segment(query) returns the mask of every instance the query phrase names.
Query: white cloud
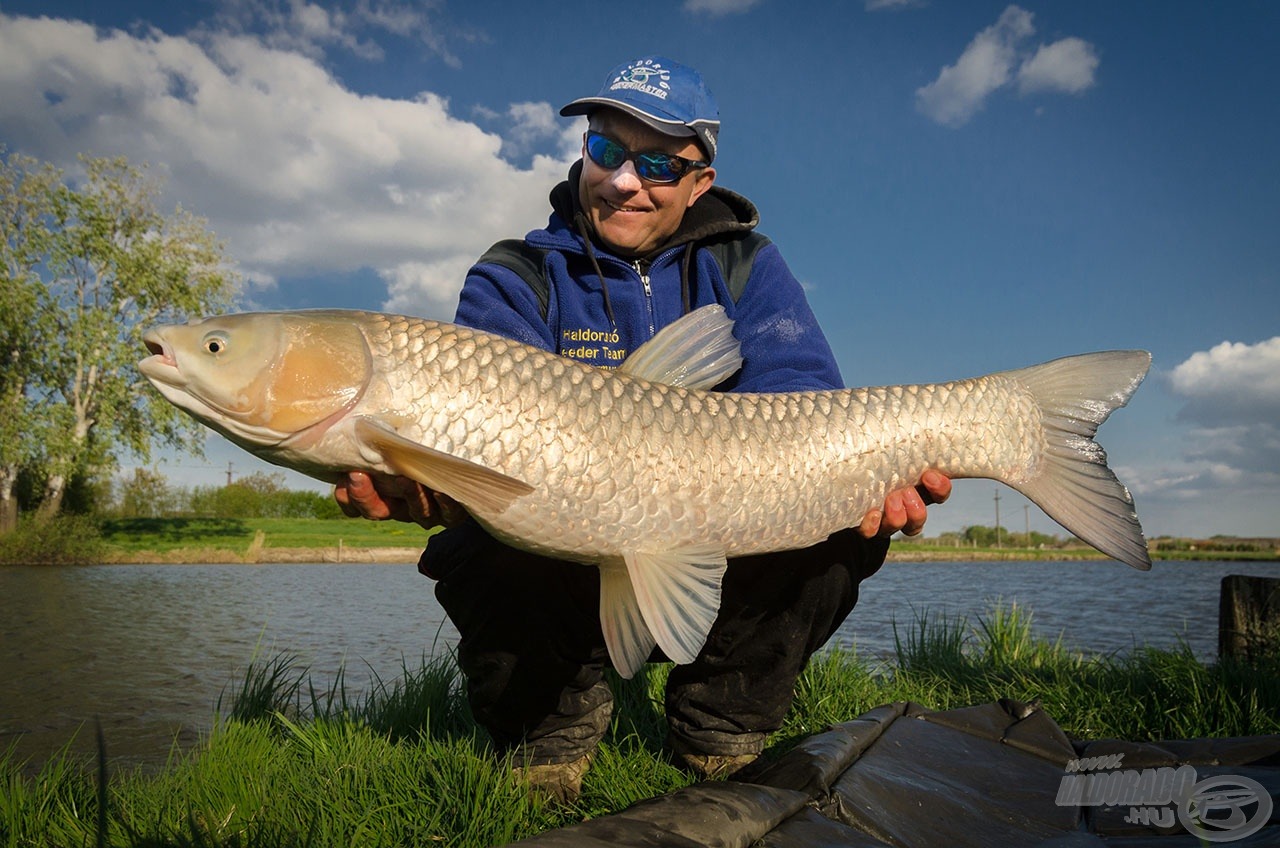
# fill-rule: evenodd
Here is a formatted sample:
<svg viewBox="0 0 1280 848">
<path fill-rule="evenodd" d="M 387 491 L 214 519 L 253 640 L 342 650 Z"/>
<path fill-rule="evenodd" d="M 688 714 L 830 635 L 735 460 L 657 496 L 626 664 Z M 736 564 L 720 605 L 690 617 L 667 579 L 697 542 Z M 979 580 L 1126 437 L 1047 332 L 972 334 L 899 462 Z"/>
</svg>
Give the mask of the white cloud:
<svg viewBox="0 0 1280 848">
<path fill-rule="evenodd" d="M 1032 14 L 1012 4 L 1005 9 L 996 23 L 977 34 L 954 64 L 945 66 L 933 82 L 916 90 L 917 109 L 937 123 L 954 127 L 962 126 L 981 110 L 992 94 L 1017 80 L 1021 92 L 1028 93 L 1045 91 L 1079 93 L 1092 86 L 1098 62 L 1097 54 L 1091 45 L 1078 38 L 1067 38 L 1039 47 L 1032 55 L 1025 45 L 1035 32 Z"/>
<path fill-rule="evenodd" d="M 921 111 L 939 123 L 955 126 L 965 123 L 982 107 L 987 97 L 1009 81 L 1017 56 L 1017 44 L 1034 33 L 1031 14 L 1015 6 L 1010 6 L 1002 14 L 996 23 L 980 32 L 970 43 L 955 64 L 944 67 L 935 81 L 917 91 L 917 104 Z"/>
<path fill-rule="evenodd" d="M 872 12 L 890 10 L 898 10 L 922 6 L 928 1 L 926 0 L 865 0 L 865 11 Z"/>
<path fill-rule="evenodd" d="M 1020 67 L 1018 74 L 1019 91 L 1023 93 L 1046 91 L 1079 94 L 1092 86 L 1099 59 L 1093 46 L 1079 38 L 1069 37 L 1048 45 L 1042 45 L 1033 56 Z"/>
<path fill-rule="evenodd" d="M 456 301 L 459 284 L 474 261 L 475 256 L 453 256 L 430 262 L 406 261 L 388 269 L 384 273 L 387 282 L 389 297 L 385 307 L 388 311 L 409 314 L 451 315 Z"/>
<path fill-rule="evenodd" d="M 416 42 L 455 67 L 460 64 L 428 13 L 433 4 L 400 3 L 395 0 L 357 0 L 353 3 L 320 5 L 302 0 L 221 0 L 212 24 L 213 31 L 230 34 L 256 32 L 267 46 L 320 59 L 330 47 L 336 47 L 368 60 L 383 59 L 383 50 L 369 33 L 390 34 Z"/>
<path fill-rule="evenodd" d="M 1224 342 L 1208 350 L 1195 353 L 1168 374 L 1168 383 L 1174 394 L 1187 400 L 1177 418 L 1198 425 L 1187 434 L 1186 458 L 1197 479 L 1180 487 L 1196 491 L 1211 484 L 1242 486 L 1257 481 L 1260 475 L 1271 480 L 1280 479 L 1280 394 L 1280 336 L 1255 344 Z"/>
<path fill-rule="evenodd" d="M 563 158 L 572 159 L 580 152 L 585 121 L 565 121 L 547 102 L 521 102 L 510 105 L 504 116 L 494 115 L 487 116 L 492 122 L 504 118 L 508 123 L 508 129 L 504 132 L 503 155 L 513 159 L 524 157 L 539 145 L 549 141 Z"/>
<path fill-rule="evenodd" d="M 1208 350 L 1195 353 L 1172 370 L 1169 379 L 1172 390 L 1189 401 L 1179 415 L 1183 418 L 1212 428 L 1254 424 L 1261 420 L 1269 423 L 1280 419 L 1280 335 L 1253 345 L 1225 341 Z"/>
<path fill-rule="evenodd" d="M 700 13 L 717 16 L 747 12 L 760 4 L 763 0 L 685 0 L 683 7 L 684 11 L 691 13 Z"/>
<path fill-rule="evenodd" d="M 561 138 L 551 155 L 533 155 L 528 167 L 517 168 L 500 156 L 504 139 L 452 115 L 447 100 L 426 91 L 410 101 L 364 96 L 348 90 L 313 59 L 298 52 L 273 48 L 250 36 L 205 34 L 195 37 L 99 31 L 81 22 L 0 16 L 0 134 L 11 147 L 74 170 L 76 154 L 124 155 L 136 164 L 148 162 L 167 176 L 167 197 L 207 219 L 252 281 L 373 268 L 388 282 L 392 301 L 410 312 L 433 306 L 433 315 L 451 315 L 444 277 L 416 269 L 448 269 L 455 294 L 466 265 L 497 239 L 524 232 L 545 220 L 547 188 L 562 176 L 577 150 Z M 550 131 L 549 107 L 523 103 L 510 112 L 521 144 Z"/>
</svg>

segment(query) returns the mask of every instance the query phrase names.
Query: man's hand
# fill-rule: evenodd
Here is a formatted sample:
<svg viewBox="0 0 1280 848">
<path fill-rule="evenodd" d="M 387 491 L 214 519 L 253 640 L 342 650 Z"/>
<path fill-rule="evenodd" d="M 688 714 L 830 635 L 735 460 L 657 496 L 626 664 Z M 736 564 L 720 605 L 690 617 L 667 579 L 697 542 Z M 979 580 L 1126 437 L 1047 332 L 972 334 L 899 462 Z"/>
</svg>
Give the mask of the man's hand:
<svg viewBox="0 0 1280 848">
<path fill-rule="evenodd" d="M 858 528 L 859 534 L 868 539 L 878 536 L 887 537 L 899 531 L 909 536 L 918 535 L 923 529 L 927 516 L 927 504 L 941 504 L 950 496 L 952 484 L 950 478 L 933 469 L 928 469 L 922 476 L 920 484 L 891 492 L 886 498 L 882 508 L 869 510 Z"/>
<path fill-rule="evenodd" d="M 343 513 L 351 517 L 361 517 L 372 520 L 394 520 L 415 523 L 429 529 L 439 526 L 454 527 L 469 519 L 465 508 L 447 496 L 427 489 L 415 481 L 405 477 L 382 479 L 376 484 L 371 476 L 363 472 L 350 472 L 346 480 L 335 486 L 334 497 Z"/>
</svg>

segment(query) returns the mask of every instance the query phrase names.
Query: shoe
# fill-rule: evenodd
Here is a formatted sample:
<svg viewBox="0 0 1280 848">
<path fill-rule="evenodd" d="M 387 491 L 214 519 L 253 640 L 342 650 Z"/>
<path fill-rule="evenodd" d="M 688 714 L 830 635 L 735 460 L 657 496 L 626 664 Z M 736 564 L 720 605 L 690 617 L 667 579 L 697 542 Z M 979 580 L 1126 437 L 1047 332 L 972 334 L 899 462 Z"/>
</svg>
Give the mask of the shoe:
<svg viewBox="0 0 1280 848">
<path fill-rule="evenodd" d="M 730 776 L 757 759 L 758 754 L 753 753 L 738 755 L 713 755 L 689 753 L 679 753 L 680 757 L 692 772 L 705 779 L 716 779 Z"/>
<path fill-rule="evenodd" d="M 513 768 L 513 773 L 517 778 L 527 782 L 531 796 L 561 806 L 566 806 L 575 802 L 581 794 L 581 785 L 583 776 L 589 768 L 592 760 L 592 754 L 587 754 L 574 761 L 563 763 L 518 766 Z"/>
</svg>

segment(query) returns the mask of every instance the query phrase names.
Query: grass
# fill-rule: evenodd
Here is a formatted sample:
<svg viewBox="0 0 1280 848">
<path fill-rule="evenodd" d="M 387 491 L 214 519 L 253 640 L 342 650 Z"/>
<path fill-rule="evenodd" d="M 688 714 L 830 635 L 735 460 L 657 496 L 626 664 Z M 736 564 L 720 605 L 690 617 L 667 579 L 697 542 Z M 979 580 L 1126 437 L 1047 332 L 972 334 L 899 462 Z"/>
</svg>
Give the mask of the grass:
<svg viewBox="0 0 1280 848">
<path fill-rule="evenodd" d="M 183 561 L 193 561 L 192 553 L 226 551 L 238 557 L 246 553 L 260 532 L 265 548 L 321 549 L 335 547 L 340 539 L 347 547 L 422 547 L 429 535 L 417 526 L 394 521 L 378 522 L 346 518 L 176 518 L 111 519 L 100 522 L 100 543 L 107 561 L 125 561 L 140 554 L 173 555 Z M 1013 560 L 1077 560 L 1106 559 L 1103 555 L 1088 547 L 1040 549 L 955 547 L 928 540 L 898 538 L 890 558 L 902 560 L 956 559 L 986 561 Z M 1157 559 L 1204 560 L 1276 560 L 1280 553 L 1275 547 L 1246 551 L 1236 551 L 1207 547 L 1196 550 L 1171 549 L 1153 545 L 1152 556 Z"/>
<path fill-rule="evenodd" d="M 263 548 L 332 548 L 341 543 L 349 547 L 423 547 L 429 535 L 419 526 L 398 522 L 378 522 L 359 519 L 269 518 L 137 518 L 104 520 L 101 524 L 100 538 L 106 560 L 123 561 L 142 553 L 167 554 L 196 551 L 225 551 L 243 557 L 260 533 Z"/>
<path fill-rule="evenodd" d="M 402 665 L 401 676 L 354 695 L 339 681 L 320 692 L 311 685 L 307 669 L 288 656 L 252 661 L 238 685 L 219 701 L 214 729 L 194 751 L 176 752 L 160 772 L 114 772 L 101 793 L 96 763 L 77 760 L 64 750 L 32 774 L 10 755 L 0 758 L 0 845 L 215 846 L 494 845 L 612 811 L 692 782 L 663 751 L 662 690 L 668 667 L 651 665 L 630 681 L 612 678 L 617 698 L 613 721 L 575 807 L 559 810 L 531 799 L 470 716 L 453 659 L 445 654 Z M 1141 650 L 1125 656 L 1084 656 L 1032 635 L 1030 613 L 1016 606 L 997 606 L 976 622 L 925 616 L 895 631 L 898 652 L 891 663 L 872 663 L 847 650 L 817 655 L 798 684 L 796 702 L 765 756 L 776 756 L 806 736 L 884 703 L 906 699 L 943 710 L 1006 697 L 1040 701 L 1070 736 L 1087 739 L 1115 737 L 1143 740 L 1280 733 L 1280 664 L 1199 663 L 1189 650 Z"/>
</svg>

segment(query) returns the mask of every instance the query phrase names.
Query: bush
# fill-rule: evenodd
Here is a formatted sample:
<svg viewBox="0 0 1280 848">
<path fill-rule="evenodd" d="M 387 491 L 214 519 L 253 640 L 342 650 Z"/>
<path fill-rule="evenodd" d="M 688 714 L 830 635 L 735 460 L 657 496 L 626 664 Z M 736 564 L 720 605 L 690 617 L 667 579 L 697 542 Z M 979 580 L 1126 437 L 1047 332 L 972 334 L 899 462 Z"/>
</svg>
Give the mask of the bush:
<svg viewBox="0 0 1280 848">
<path fill-rule="evenodd" d="M 48 521 L 26 520 L 13 532 L 0 537 L 0 564 L 88 564 L 102 561 L 103 547 L 97 522 L 85 516 L 61 516 Z"/>
<path fill-rule="evenodd" d="M 313 491 L 295 491 L 284 488 L 283 475 L 256 473 L 246 476 L 231 484 L 220 487 L 197 487 L 191 491 L 188 507 L 190 514 L 204 517 L 227 518 L 340 518 L 342 514 L 332 496 Z"/>
</svg>

